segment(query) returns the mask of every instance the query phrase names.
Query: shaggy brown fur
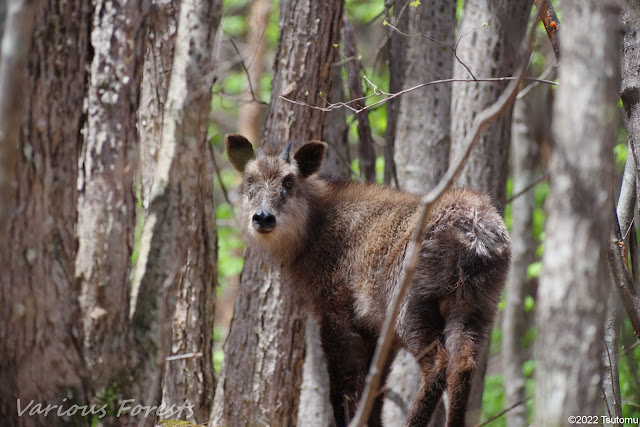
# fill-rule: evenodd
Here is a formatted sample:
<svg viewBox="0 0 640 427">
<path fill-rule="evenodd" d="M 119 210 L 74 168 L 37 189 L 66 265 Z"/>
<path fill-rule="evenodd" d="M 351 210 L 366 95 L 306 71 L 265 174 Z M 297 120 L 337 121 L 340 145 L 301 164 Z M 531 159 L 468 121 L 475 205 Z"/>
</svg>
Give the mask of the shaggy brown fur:
<svg viewBox="0 0 640 427">
<path fill-rule="evenodd" d="M 407 246 L 417 222 L 420 208 L 418 196 L 375 185 L 362 184 L 317 173 L 327 146 L 319 141 L 304 144 L 291 159 L 287 148 L 280 156 L 274 143 L 266 144 L 256 158 L 250 142 L 240 135 L 227 135 L 226 142 L 229 159 L 243 175 L 237 217 L 238 225 L 249 244 L 266 252 L 282 267 L 282 275 L 293 295 L 319 322 L 323 347 L 328 360 L 331 401 L 337 426 L 345 426 L 354 414 L 389 302 L 400 277 Z M 402 346 L 415 356 L 422 370 L 423 382 L 404 425 L 426 426 L 444 390 L 449 390 L 448 426 L 464 426 L 465 409 L 480 347 L 486 343 L 505 281 L 510 257 L 510 239 L 502 219 L 487 196 L 468 190 L 458 189 L 446 192 L 431 210 L 415 275 L 395 327 L 394 353 Z M 378 398 L 369 426 L 380 425 L 382 398 Z"/>
</svg>

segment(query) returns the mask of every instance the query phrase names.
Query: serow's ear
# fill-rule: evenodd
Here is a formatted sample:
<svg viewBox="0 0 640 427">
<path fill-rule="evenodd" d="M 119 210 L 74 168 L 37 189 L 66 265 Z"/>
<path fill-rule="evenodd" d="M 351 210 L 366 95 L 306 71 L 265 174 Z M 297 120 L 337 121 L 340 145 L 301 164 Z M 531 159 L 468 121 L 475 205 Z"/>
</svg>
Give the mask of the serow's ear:
<svg viewBox="0 0 640 427">
<path fill-rule="evenodd" d="M 252 144 L 243 136 L 238 134 L 227 134 L 225 137 L 225 144 L 228 157 L 233 167 L 241 173 L 243 173 L 247 163 L 255 157 L 255 155 Z"/>
<path fill-rule="evenodd" d="M 294 156 L 301 174 L 305 178 L 319 170 L 320 167 L 327 149 L 327 144 L 319 141 L 310 141 L 297 150 Z"/>
</svg>

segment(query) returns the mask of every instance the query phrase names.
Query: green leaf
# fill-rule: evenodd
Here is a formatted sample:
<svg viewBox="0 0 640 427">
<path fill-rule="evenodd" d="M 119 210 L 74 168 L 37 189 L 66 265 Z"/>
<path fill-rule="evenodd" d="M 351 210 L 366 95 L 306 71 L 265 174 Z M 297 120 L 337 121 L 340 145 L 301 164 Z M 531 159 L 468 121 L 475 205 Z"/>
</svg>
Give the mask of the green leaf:
<svg viewBox="0 0 640 427">
<path fill-rule="evenodd" d="M 409 4 L 409 6 L 414 7 L 414 8 L 420 5 L 421 4 L 420 0 L 414 0 L 416 1 L 411 1 Z"/>
<path fill-rule="evenodd" d="M 535 299 L 530 295 L 526 295 L 524 301 L 524 308 L 525 312 L 531 312 L 535 307 Z"/>
<path fill-rule="evenodd" d="M 531 263 L 527 268 L 527 277 L 530 279 L 536 278 L 540 277 L 540 275 L 542 268 L 542 263 L 538 261 L 538 262 Z"/>
</svg>

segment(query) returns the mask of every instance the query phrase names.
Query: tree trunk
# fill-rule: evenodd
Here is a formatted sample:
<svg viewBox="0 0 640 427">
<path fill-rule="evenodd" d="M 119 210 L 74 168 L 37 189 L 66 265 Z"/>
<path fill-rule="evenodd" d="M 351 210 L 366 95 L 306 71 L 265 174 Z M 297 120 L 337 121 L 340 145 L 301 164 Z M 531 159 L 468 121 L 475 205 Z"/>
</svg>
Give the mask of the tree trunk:
<svg viewBox="0 0 640 427">
<path fill-rule="evenodd" d="M 81 315 L 77 299 L 80 290 L 75 280 L 75 260 L 77 249 L 74 230 L 76 215 L 78 152 L 82 142 L 83 115 L 82 111 L 89 58 L 89 42 L 91 10 L 86 2 L 49 0 L 41 3 L 35 10 L 34 33 L 25 70 L 26 81 L 20 89 L 25 106 L 19 121 L 21 125 L 17 138 L 18 152 L 13 179 L 18 183 L 11 192 L 16 208 L 9 217 L 8 233 L 0 250 L 0 302 L 2 317 L 0 324 L 0 342 L 2 353 L 0 360 L 0 417 L 4 425 L 61 425 L 75 422 L 57 417 L 27 416 L 18 419 L 17 402 L 19 397 L 22 409 L 30 402 L 46 404 L 83 404 L 85 397 L 84 382 L 86 378 L 81 353 L 82 340 Z"/>
<path fill-rule="evenodd" d="M 394 155 L 399 184 L 402 189 L 415 193 L 425 193 L 435 186 L 447 169 L 450 145 L 451 101 L 451 85 L 433 85 L 404 94 L 399 102 L 394 143 L 395 148 Z M 406 32 L 411 35 L 405 42 L 406 49 L 398 53 L 404 56 L 401 62 L 407 65 L 402 70 L 401 80 L 404 89 L 429 81 L 451 78 L 454 60 L 453 51 L 444 45 L 453 45 L 456 20 L 456 8 L 454 3 L 444 0 L 439 0 L 408 8 L 400 19 L 408 21 Z"/>
<path fill-rule="evenodd" d="M 562 52 L 563 59 L 559 71 L 560 86 L 556 97 L 553 127 L 556 145 L 550 163 L 551 190 L 548 203 L 549 213 L 546 228 L 545 252 L 536 313 L 538 330 L 537 347 L 538 360 L 535 399 L 535 424 L 549 426 L 566 425 L 569 416 L 592 414 L 601 404 L 602 361 L 605 313 L 609 292 L 609 281 L 606 264 L 607 245 L 613 202 L 611 191 L 614 181 L 612 147 L 616 133 L 615 111 L 619 84 L 619 8 L 614 0 L 586 1 L 564 1 Z"/>
<path fill-rule="evenodd" d="M 467 0 L 465 4 L 462 18 L 458 30 L 457 54 L 464 67 L 459 61 L 454 63 L 453 77 L 459 79 L 511 76 L 522 54 L 520 50 L 532 4 L 532 0 Z M 489 195 L 500 211 L 504 209 L 508 168 L 508 153 L 510 138 L 511 108 L 485 129 L 456 182 L 456 186 L 472 188 Z M 465 148 L 463 144 L 477 113 L 493 103 L 506 87 L 507 82 L 483 83 L 455 82 L 452 87 L 452 120 L 450 161 L 455 160 Z M 480 357 L 467 409 L 467 423 L 474 424 L 479 421 L 487 356 Z"/>
<path fill-rule="evenodd" d="M 408 4 L 407 0 L 390 0 L 388 3 L 393 6 L 390 22 L 400 31 L 396 31 L 390 27 L 387 27 L 388 40 L 387 47 L 387 54 L 389 58 L 389 89 L 390 93 L 396 93 L 403 89 L 404 70 L 408 67 L 404 53 L 407 49 L 408 39 L 399 32 L 407 32 L 409 24 L 409 19 L 403 18 L 407 12 Z M 399 185 L 398 180 L 396 167 L 394 159 L 395 153 L 394 143 L 396 136 L 396 124 L 398 117 L 400 103 L 401 99 L 391 99 L 387 104 L 387 125 L 385 135 L 385 158 L 384 181 L 385 185 Z"/>
<path fill-rule="evenodd" d="M 139 157 L 137 174 L 139 178 L 140 192 L 145 213 L 149 207 L 150 195 L 157 164 L 162 132 L 162 117 L 165 105 L 174 56 L 174 49 L 180 1 L 169 1 L 153 0 L 150 10 L 147 16 L 148 27 L 148 37 L 144 59 L 140 92 L 140 104 L 138 112 Z"/>
<path fill-rule="evenodd" d="M 208 266 L 191 272 L 194 262 L 211 262 L 215 252 L 215 240 L 212 235 L 212 219 L 210 153 L 207 140 L 208 114 L 210 107 L 210 89 L 213 77 L 211 51 L 221 12 L 221 1 L 182 2 L 180 10 L 172 71 L 163 118 L 162 139 L 146 223 L 143 231 L 133 287 L 131 318 L 139 353 L 145 355 L 144 360 L 139 360 L 139 379 L 131 388 L 131 397 L 150 405 L 160 402 L 165 359 L 171 349 L 171 323 L 174 317 L 176 288 L 182 275 L 183 302 L 188 306 L 180 306 L 181 310 L 197 312 L 201 315 L 208 314 L 209 301 L 189 301 L 188 297 L 211 298 L 212 277 L 215 267 Z M 179 341 L 174 339 L 175 348 L 181 349 L 187 346 L 210 346 L 210 338 L 203 338 L 212 331 L 201 328 L 202 338 L 192 331 L 193 324 L 186 324 L 183 329 L 190 334 Z M 185 393 L 185 399 L 200 401 L 199 397 L 210 385 L 195 385 L 185 388 L 175 381 L 172 388 Z M 199 292 L 185 296 L 185 285 L 204 286 Z M 187 372 L 202 372 L 199 367 L 193 367 Z M 147 424 L 154 421 L 150 418 L 143 420 Z M 211 351 L 202 347 L 203 354 Z M 196 238 L 197 230 L 202 234 Z"/>
<path fill-rule="evenodd" d="M 634 157 L 636 168 L 636 194 L 640 194 L 640 74 L 637 72 L 640 67 L 640 30 L 640 5 L 636 2 L 627 2 L 625 14 L 623 16 L 622 59 L 621 64 L 621 88 L 620 93 L 624 108 L 626 125 L 628 133 L 629 143 L 631 149 Z"/>
<path fill-rule="evenodd" d="M 463 15 L 458 30 L 459 43 L 457 49 L 458 56 L 465 66 L 456 61 L 454 65 L 454 78 L 461 79 L 512 76 L 523 52 L 519 51 L 525 32 L 532 4 L 532 0 L 467 0 L 465 4 Z M 465 167 L 457 180 L 457 185 L 472 188 L 489 194 L 500 209 L 504 209 L 505 195 L 505 185 L 508 169 L 508 153 L 510 138 L 511 108 L 509 111 L 487 127 L 471 154 Z M 477 113 L 493 103 L 506 87 L 507 82 L 484 83 L 454 82 L 452 89 L 452 113 L 451 148 L 450 159 L 455 159 L 464 148 L 463 143 Z M 466 67 L 471 70 L 472 76 Z"/>
<path fill-rule="evenodd" d="M 304 364 L 297 423 L 298 426 L 325 426 L 329 427 L 334 425 L 333 409 L 330 404 L 329 395 L 329 382 L 326 358 L 321 344 L 319 327 L 315 319 L 308 317 L 306 323 L 305 331 L 306 335 L 306 352 Z M 322 165 L 322 170 L 338 176 L 349 177 L 350 173 L 347 134 L 348 130 L 345 118 L 345 110 L 341 108 L 329 112 L 325 133 L 328 150 Z M 339 68 L 333 71 L 330 103 L 344 102 L 342 75 Z"/>
<path fill-rule="evenodd" d="M 526 98 L 516 101 L 513 114 L 512 136 L 513 194 L 519 195 L 512 202 L 512 218 L 514 219 L 511 231 L 512 243 L 512 258 L 506 293 L 502 327 L 502 363 L 504 376 L 505 398 L 505 407 L 516 406 L 506 414 L 507 425 L 516 427 L 529 425 L 527 421 L 525 379 L 522 369 L 529 352 L 523 347 L 522 340 L 531 326 L 532 318 L 525 310 L 525 297 L 532 294 L 535 282 L 528 274 L 528 266 L 536 260 L 535 254 L 538 244 L 532 233 L 533 215 L 535 204 L 535 194 L 532 189 L 519 194 L 535 181 L 540 173 L 539 169 L 540 157 L 539 143 L 536 139 L 532 125 L 532 103 L 537 101 L 533 96 L 540 97 L 548 92 L 546 87 L 539 87 Z"/>
<path fill-rule="evenodd" d="M 104 0 L 96 3 L 90 39 L 93 54 L 85 103 L 87 111 L 77 188 L 78 192 L 77 238 L 79 243 L 75 268 L 77 281 L 81 287 L 80 304 L 83 311 L 83 318 L 85 362 L 91 373 L 93 393 L 100 394 L 112 386 L 122 367 L 126 366 L 130 348 L 127 338 L 130 290 L 129 275 L 135 218 L 134 175 L 137 154 L 136 121 L 144 39 L 142 2 L 132 2 L 122 6 L 118 1 Z"/>
<path fill-rule="evenodd" d="M 18 161 L 18 140 L 25 101 L 23 90 L 26 82 L 26 69 L 32 37 L 34 22 L 35 11 L 40 3 L 36 1 L 10 1 L 9 14 L 9 24 L 5 35 L 4 29 L 7 10 L 6 0 L 0 4 L 0 34 L 1 44 L 8 47 L 0 51 L 0 196 L 0 237 L 5 237 L 5 230 L 10 214 L 14 208 L 14 195 L 16 185 L 15 166 Z"/>
<path fill-rule="evenodd" d="M 225 345 L 225 356 L 212 413 L 211 424 L 238 425 L 248 421 L 255 425 L 291 425 L 296 423 L 305 344 L 304 333 L 305 319 L 298 307 L 293 306 L 289 292 L 280 281 L 278 269 L 270 264 L 258 253 L 247 250 L 230 332 Z M 281 32 L 275 59 L 271 101 L 266 121 L 264 138 L 283 142 L 292 141 L 295 147 L 311 139 L 323 139 L 327 114 L 307 107 L 288 103 L 280 96 L 314 105 L 322 105 L 322 94 L 331 93 L 331 79 L 337 50 L 333 45 L 339 43 L 343 4 L 341 0 L 322 2 L 305 1 L 281 2 L 280 23 Z"/>
<path fill-rule="evenodd" d="M 188 219 L 187 230 L 195 236 L 188 242 L 186 257 L 181 269 L 176 298 L 176 307 L 172 324 L 171 360 L 166 363 L 163 379 L 162 401 L 168 408 L 172 405 L 179 407 L 185 403 L 193 404 L 193 413 L 188 411 L 168 417 L 203 423 L 207 421 L 213 400 L 214 386 L 212 359 L 213 344 L 212 337 L 217 269 L 217 247 L 212 188 L 208 181 L 213 176 L 211 152 L 205 148 L 203 169 L 198 179 L 200 183 L 193 201 L 193 209 Z M 140 168 L 143 203 L 147 209 L 157 163 L 157 158 L 161 136 L 163 112 L 166 103 L 169 78 L 171 74 L 174 56 L 174 47 L 180 2 L 155 2 L 152 7 L 150 17 L 149 43 L 146 51 L 141 92 L 141 106 L 138 114 L 140 138 Z"/>
<path fill-rule="evenodd" d="M 213 175 L 211 154 L 207 149 L 204 153 L 204 164 L 198 182 L 187 230 L 193 237 L 188 243 L 186 258 L 181 270 L 176 299 L 176 306 L 172 324 L 172 335 L 171 352 L 173 357 L 184 357 L 176 360 L 167 361 L 163 378 L 163 403 L 170 407 L 175 404 L 177 408 L 186 402 L 194 405 L 192 418 L 190 413 L 175 414 L 173 418 L 206 424 L 210 415 L 215 391 L 213 361 L 213 334 L 217 276 L 217 238 L 211 179 Z"/>
<path fill-rule="evenodd" d="M 405 94 L 399 100 L 392 120 L 394 156 L 399 187 L 409 192 L 425 194 L 436 185 L 447 170 L 450 144 L 451 85 L 434 85 Z M 443 44 L 453 45 L 456 20 L 456 7 L 454 3 L 442 0 L 421 4 L 416 7 L 407 7 L 407 2 L 400 2 L 394 6 L 395 24 L 405 35 L 398 33 L 392 35 L 392 43 L 397 46 L 390 51 L 390 66 L 395 72 L 390 75 L 394 92 L 429 81 L 452 78 L 454 52 Z M 422 378 L 419 368 L 413 356 L 401 349 L 394 363 L 387 384 L 389 391 L 384 406 L 384 419 L 387 424 L 394 425 L 405 419 L 420 386 Z M 402 38 L 402 42 L 394 41 L 397 37 Z"/>
</svg>

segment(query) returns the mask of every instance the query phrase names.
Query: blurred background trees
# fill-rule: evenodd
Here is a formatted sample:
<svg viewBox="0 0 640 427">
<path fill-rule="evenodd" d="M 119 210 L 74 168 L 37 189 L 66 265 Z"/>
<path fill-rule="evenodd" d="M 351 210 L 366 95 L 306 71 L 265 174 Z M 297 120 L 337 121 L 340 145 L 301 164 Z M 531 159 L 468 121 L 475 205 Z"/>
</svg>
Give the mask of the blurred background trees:
<svg viewBox="0 0 640 427">
<path fill-rule="evenodd" d="M 78 2 L 10 0 L 0 4 L 0 28 L 3 32 L 0 70 L 0 304 L 4 318 L 0 326 L 0 415 L 7 425 L 130 424 L 155 423 L 157 414 L 115 417 L 124 398 L 147 406 L 193 403 L 193 413 L 158 415 L 214 425 L 332 425 L 332 417 L 316 325 L 281 295 L 278 272 L 257 254 L 248 253 L 233 226 L 234 188 L 240 178 L 227 164 L 223 150 L 224 133 L 242 132 L 258 145 L 265 137 L 301 144 L 310 139 L 324 139 L 330 146 L 324 168 L 335 173 L 423 194 L 434 186 L 455 157 L 475 115 L 496 100 L 522 61 L 524 35 L 542 1 L 391 1 L 335 0 L 324 2 L 281 0 Z M 640 11 L 634 2 L 554 0 L 560 20 L 554 22 L 563 39 L 561 68 L 542 23 L 535 25 L 534 51 L 516 104 L 485 131 L 457 183 L 489 193 L 510 227 L 514 247 L 511 272 L 483 366 L 475 379 L 467 423 L 516 426 L 565 424 L 566 415 L 640 416 L 640 386 L 638 334 L 638 260 L 636 231 L 638 172 L 638 35 Z M 400 425 L 420 384 L 414 361 L 401 353 L 386 388 L 385 419 L 388 425 Z M 32 400 L 43 405 L 106 405 L 106 416 L 18 416 L 18 397 L 23 408 Z M 441 425 L 446 415 L 441 407 L 431 424 Z M 619 195 L 618 223 L 612 215 Z M 607 253 L 615 286 L 607 275 Z M 594 43 L 575 43 L 590 36 Z"/>
</svg>

